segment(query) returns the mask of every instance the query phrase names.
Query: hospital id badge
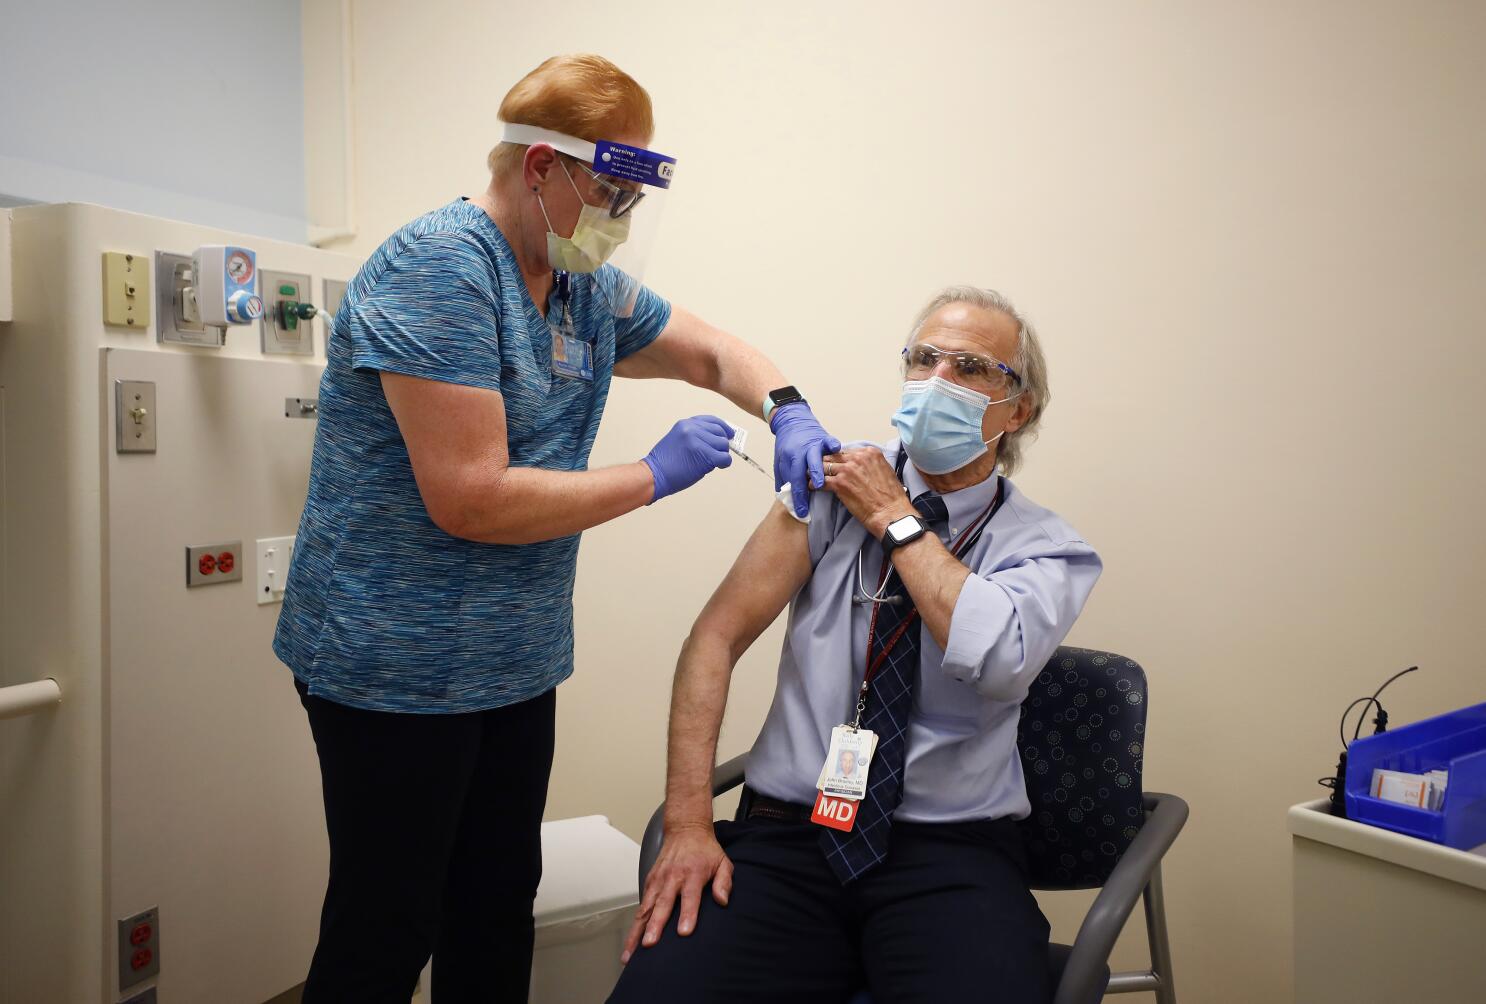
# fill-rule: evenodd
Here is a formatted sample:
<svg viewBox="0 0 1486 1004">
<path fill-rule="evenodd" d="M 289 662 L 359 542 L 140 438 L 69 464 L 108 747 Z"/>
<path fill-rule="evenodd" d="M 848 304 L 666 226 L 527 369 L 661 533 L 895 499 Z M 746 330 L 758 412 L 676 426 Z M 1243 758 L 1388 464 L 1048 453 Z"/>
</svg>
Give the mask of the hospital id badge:
<svg viewBox="0 0 1486 1004">
<path fill-rule="evenodd" d="M 859 800 L 866 795 L 870 763 L 876 744 L 876 735 L 869 730 L 852 728 L 846 725 L 834 727 L 826 760 L 816 787 L 825 795 L 855 800 Z"/>
<path fill-rule="evenodd" d="M 594 381 L 593 356 L 593 346 L 573 335 L 554 328 L 552 348 L 552 370 L 554 374 L 569 379 Z"/>
</svg>

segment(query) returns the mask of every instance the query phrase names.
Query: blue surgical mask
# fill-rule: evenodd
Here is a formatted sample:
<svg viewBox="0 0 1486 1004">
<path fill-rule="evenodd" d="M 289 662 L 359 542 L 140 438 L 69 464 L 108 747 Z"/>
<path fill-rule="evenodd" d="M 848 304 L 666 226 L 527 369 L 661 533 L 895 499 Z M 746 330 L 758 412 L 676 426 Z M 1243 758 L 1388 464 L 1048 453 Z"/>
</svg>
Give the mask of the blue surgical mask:
<svg viewBox="0 0 1486 1004">
<path fill-rule="evenodd" d="M 936 376 L 928 380 L 905 382 L 902 389 L 901 407 L 892 420 L 909 458 L 920 472 L 931 475 L 946 474 L 964 467 L 984 455 L 990 444 L 1002 437 L 1003 432 L 989 440 L 982 440 L 984 411 L 990 406 L 1012 400 L 1016 394 L 994 402 L 988 396 Z"/>
</svg>

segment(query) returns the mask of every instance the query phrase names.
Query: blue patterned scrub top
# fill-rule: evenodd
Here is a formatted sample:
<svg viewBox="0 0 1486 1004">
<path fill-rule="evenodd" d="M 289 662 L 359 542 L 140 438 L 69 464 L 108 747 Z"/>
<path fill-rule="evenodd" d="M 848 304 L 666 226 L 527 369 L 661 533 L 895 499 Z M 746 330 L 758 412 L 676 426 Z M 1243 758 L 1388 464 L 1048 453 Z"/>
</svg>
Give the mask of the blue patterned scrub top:
<svg viewBox="0 0 1486 1004">
<path fill-rule="evenodd" d="M 524 545 L 483 544 L 449 536 L 431 522 L 413 477 L 408 451 L 383 393 L 379 373 L 384 371 L 498 391 L 504 398 L 511 466 L 571 471 L 585 470 L 607 398 L 614 364 L 651 343 L 669 322 L 670 305 L 644 289 L 630 317 L 615 319 L 596 286 L 606 275 L 572 277 L 570 308 L 578 337 L 593 345 L 593 381 L 561 377 L 552 370 L 552 338 L 547 321 L 533 303 L 509 244 L 484 211 L 462 198 L 413 221 L 389 238 L 362 267 L 350 285 L 329 337 L 309 486 L 273 650 L 314 695 L 362 709 L 428 713 L 470 712 L 508 705 L 541 695 L 569 676 L 573 668 L 573 590 L 580 535 Z"/>
</svg>

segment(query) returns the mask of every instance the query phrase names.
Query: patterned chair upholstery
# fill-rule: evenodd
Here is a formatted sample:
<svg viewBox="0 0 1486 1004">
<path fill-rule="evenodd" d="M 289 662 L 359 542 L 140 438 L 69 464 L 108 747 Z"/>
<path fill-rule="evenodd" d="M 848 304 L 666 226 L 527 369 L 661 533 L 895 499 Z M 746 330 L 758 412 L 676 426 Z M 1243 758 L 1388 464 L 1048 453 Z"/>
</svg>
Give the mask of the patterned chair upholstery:
<svg viewBox="0 0 1486 1004">
<path fill-rule="evenodd" d="M 1103 885 L 1144 822 L 1141 775 L 1144 746 L 1147 694 L 1144 670 L 1133 660 L 1106 652 L 1064 646 L 1058 649 L 1031 687 L 1021 709 L 1018 743 L 1032 813 L 1021 825 L 1035 887 L 1047 889 L 1095 888 Z"/>
</svg>

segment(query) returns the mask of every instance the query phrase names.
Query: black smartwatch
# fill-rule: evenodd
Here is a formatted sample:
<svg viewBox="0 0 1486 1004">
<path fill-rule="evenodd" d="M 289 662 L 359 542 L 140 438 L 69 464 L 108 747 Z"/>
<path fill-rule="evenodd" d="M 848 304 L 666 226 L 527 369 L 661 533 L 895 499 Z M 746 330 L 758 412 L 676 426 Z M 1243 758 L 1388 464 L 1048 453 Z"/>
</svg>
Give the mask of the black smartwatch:
<svg viewBox="0 0 1486 1004">
<path fill-rule="evenodd" d="M 905 515 L 889 523 L 881 541 L 886 555 L 890 555 L 897 548 L 916 540 L 927 532 L 927 525 L 918 515 Z"/>
<path fill-rule="evenodd" d="M 769 392 L 766 396 L 764 404 L 764 417 L 767 423 L 770 419 L 774 410 L 783 405 L 793 403 L 805 403 L 805 397 L 793 386 L 786 386 Z"/>
</svg>

